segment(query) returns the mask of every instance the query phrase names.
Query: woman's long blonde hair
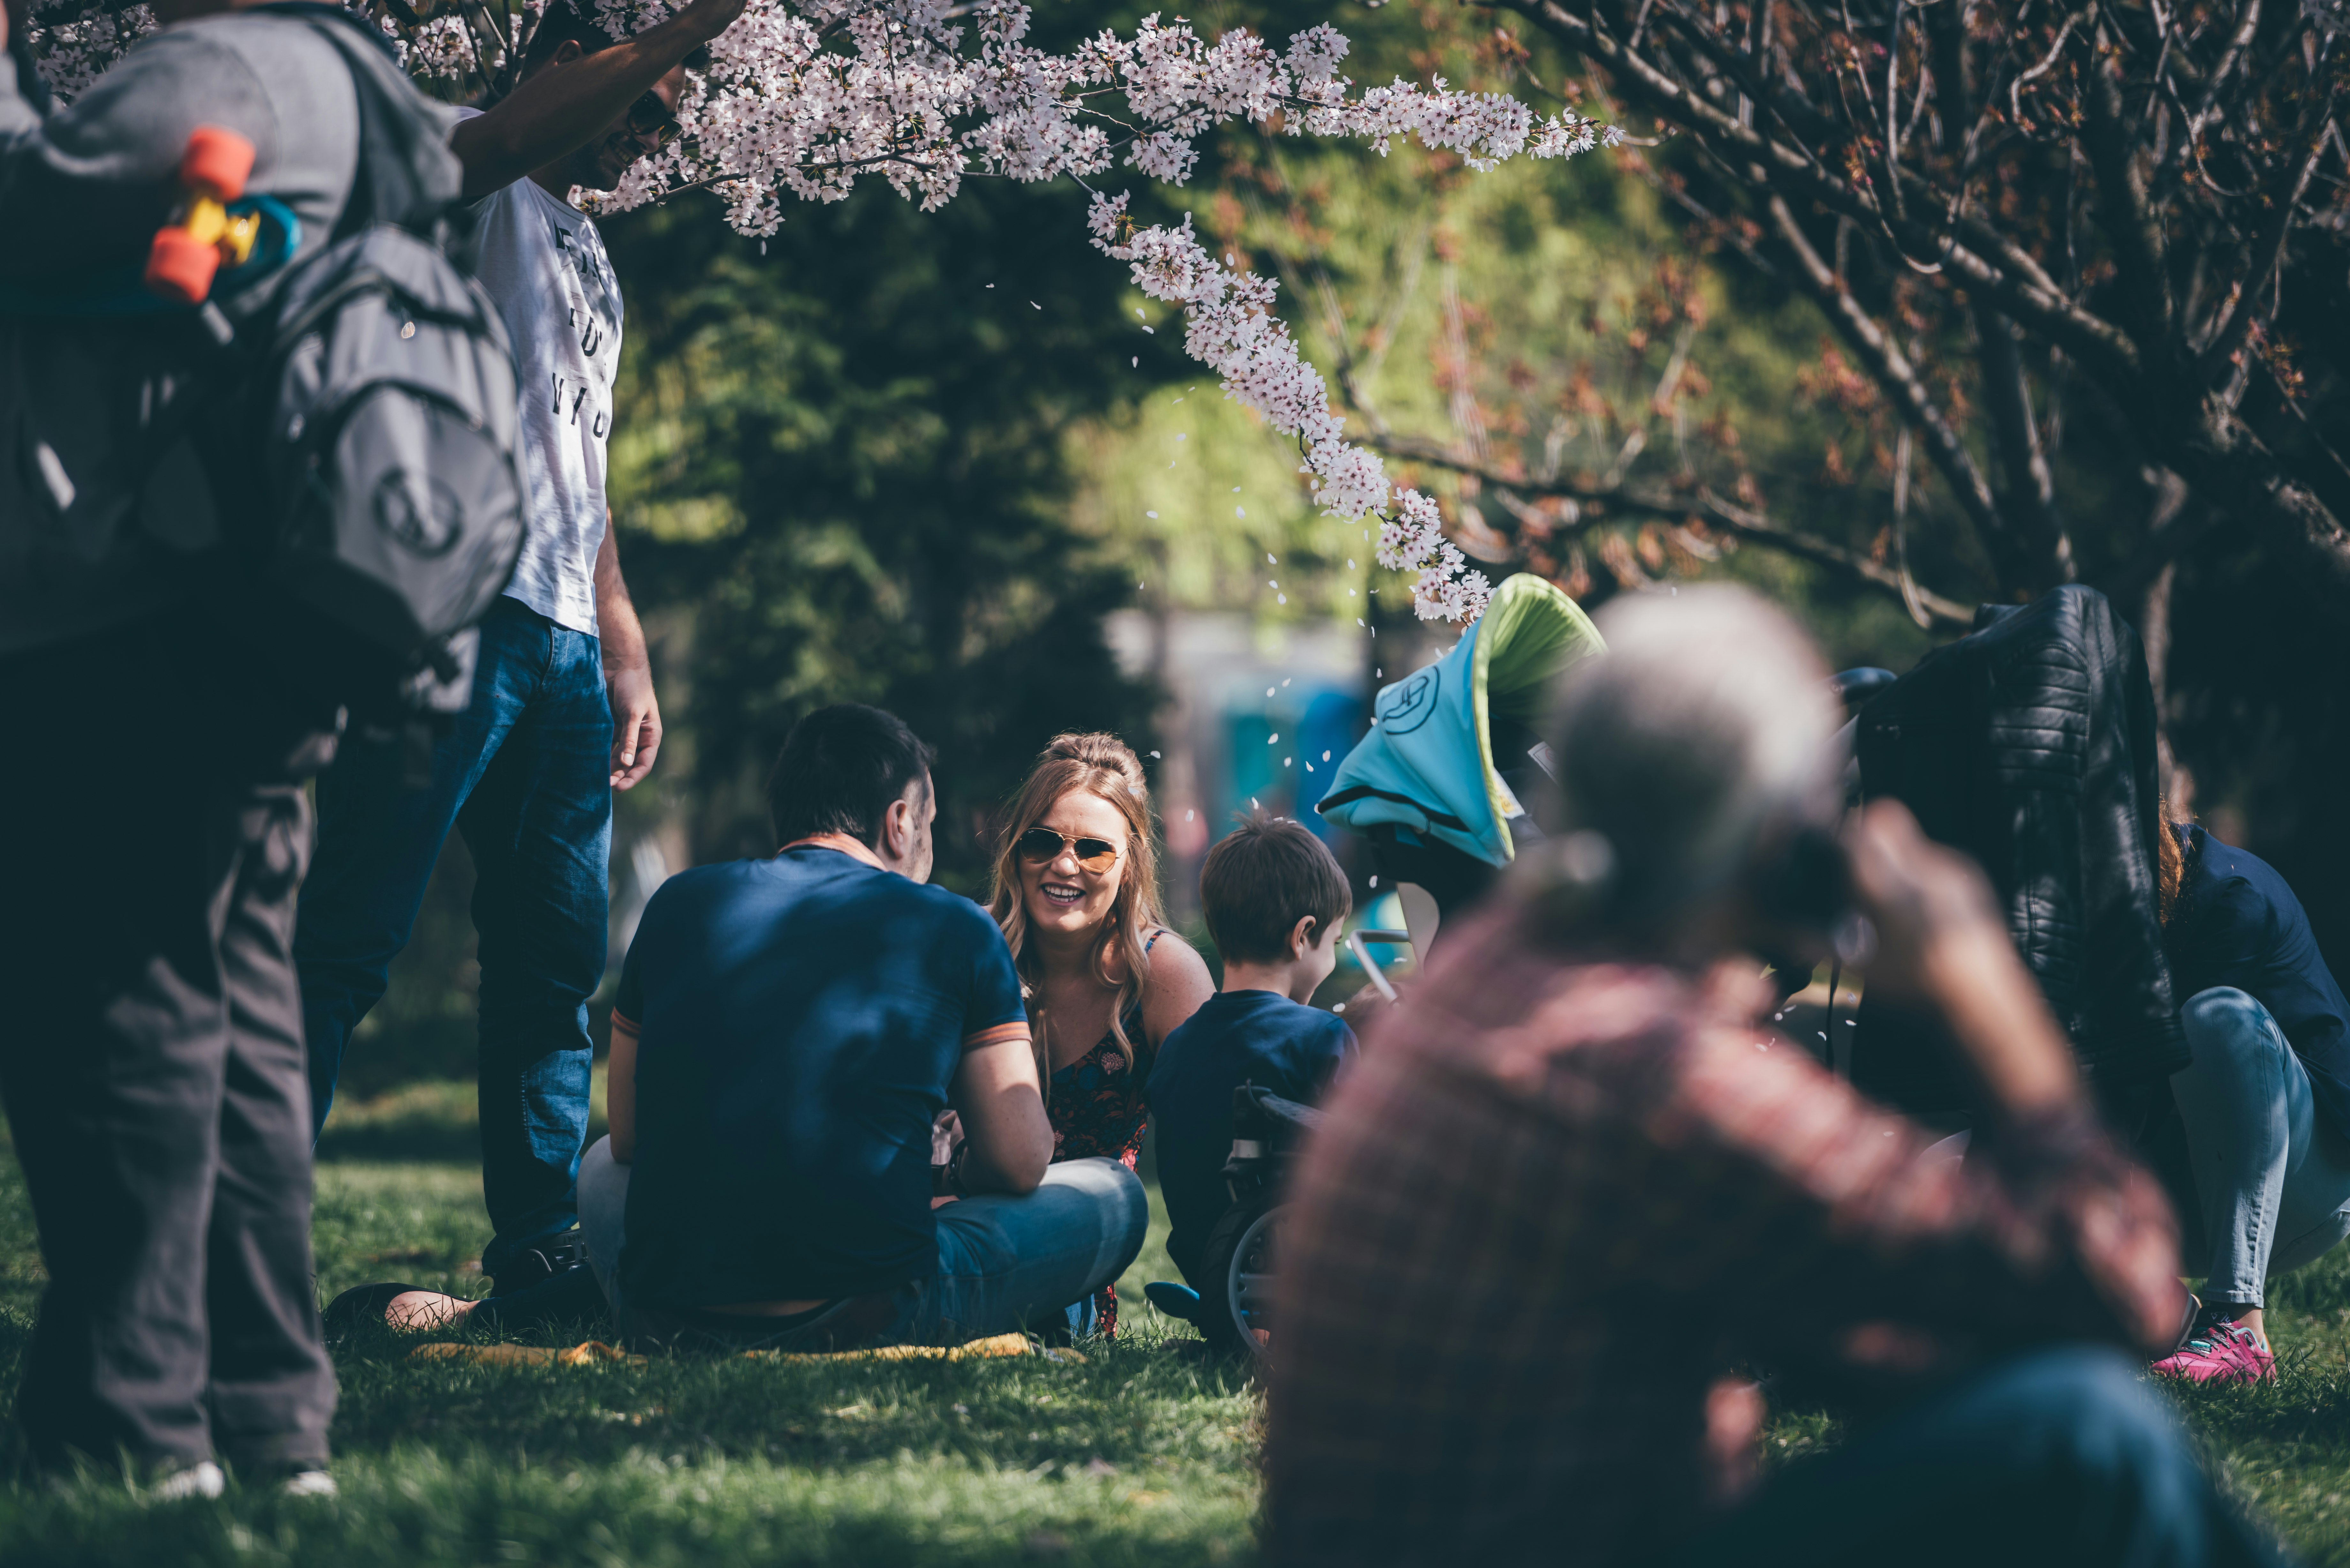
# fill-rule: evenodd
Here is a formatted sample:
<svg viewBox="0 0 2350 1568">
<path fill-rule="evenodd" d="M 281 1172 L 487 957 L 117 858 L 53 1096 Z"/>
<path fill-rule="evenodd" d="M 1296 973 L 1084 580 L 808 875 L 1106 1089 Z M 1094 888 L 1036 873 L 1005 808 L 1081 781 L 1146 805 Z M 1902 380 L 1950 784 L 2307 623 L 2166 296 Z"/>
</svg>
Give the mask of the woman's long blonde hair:
<svg viewBox="0 0 2350 1568">
<path fill-rule="evenodd" d="M 1051 1066 L 1049 1022 L 1043 999 L 1041 960 L 1024 944 L 1028 923 L 1016 852 L 1018 840 L 1067 794 L 1083 790 L 1117 806 L 1126 823 L 1128 837 L 1119 886 L 1094 960 L 1102 981 L 1118 987 L 1111 1033 L 1130 1072 L 1138 1063 L 1137 1044 L 1127 1035 L 1125 1017 L 1147 994 L 1149 971 L 1145 942 L 1165 924 L 1158 880 L 1155 828 L 1146 776 L 1133 751 L 1112 734 L 1092 733 L 1057 735 L 1045 747 L 1000 819 L 998 846 L 992 870 L 990 909 L 1007 942 L 1026 992 L 1040 1079 L 1049 1099 Z M 1123 981 L 1112 973 L 1112 955 L 1123 961 Z"/>
</svg>

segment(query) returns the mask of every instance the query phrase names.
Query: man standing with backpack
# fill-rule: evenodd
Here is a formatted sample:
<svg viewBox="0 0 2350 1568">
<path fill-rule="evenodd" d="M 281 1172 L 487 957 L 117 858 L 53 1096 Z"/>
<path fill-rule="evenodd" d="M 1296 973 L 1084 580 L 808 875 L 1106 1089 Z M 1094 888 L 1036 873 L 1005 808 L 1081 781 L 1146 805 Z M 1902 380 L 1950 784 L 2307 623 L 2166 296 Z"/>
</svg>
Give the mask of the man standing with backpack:
<svg viewBox="0 0 2350 1568">
<path fill-rule="evenodd" d="M 450 827 L 463 832 L 478 873 L 473 906 L 481 961 L 479 1083 L 484 1196 L 494 1234 L 481 1261 L 494 1296 L 509 1302 L 508 1321 L 592 1315 L 602 1304 L 577 1235 L 575 1180 L 588 1121 L 591 1051 L 585 1008 L 606 970 L 611 790 L 633 787 L 652 767 L 661 733 L 642 634 L 618 564 L 604 486 L 621 327 L 620 292 L 594 223 L 567 201 L 572 189 L 611 190 L 631 165 L 675 135 L 685 58 L 739 16 L 743 0 L 698 0 L 668 21 L 620 43 L 566 0 L 552 0 L 525 47 L 520 86 L 486 113 L 463 119 L 450 139 L 478 208 L 477 274 L 503 314 L 516 353 L 529 482 L 525 544 L 512 583 L 484 622 L 471 707 L 435 746 L 429 787 L 412 788 L 396 739 L 354 735 L 318 787 L 319 848 L 302 897 L 296 940 L 316 1127 L 323 1127 L 350 1033 L 386 991 L 389 964 L 407 941 Z"/>
<path fill-rule="evenodd" d="M 0 1082 L 50 1275 L 16 1413 L 42 1463 L 121 1462 L 160 1495 L 217 1495 L 225 1461 L 246 1479 L 324 1493 L 334 1385 L 314 1305 L 309 1243 L 311 1118 L 292 929 L 312 833 L 303 784 L 333 758 L 348 695 L 321 675 L 317 639 L 243 619 L 250 562 L 224 545 L 285 487 L 201 447 L 221 385 L 199 331 L 269 344 L 280 287 L 217 288 L 205 313 L 139 307 L 140 265 L 181 195 L 181 161 L 198 126 L 218 128 L 253 151 L 244 194 L 277 204 L 276 232 L 298 238 L 260 271 L 296 286 L 369 221 L 404 225 L 424 241 L 473 173 L 549 163 L 629 108 L 645 88 L 603 72 L 546 73 L 451 141 L 452 115 L 419 96 L 380 38 L 328 5 L 155 0 L 161 30 L 58 111 L 28 61 L 22 0 L 8 0 L 0 36 L 0 225 L 26 241 L 0 254 L 0 672 L 44 758 L 0 774 L 0 819 L 19 826 L 0 930 L 0 971 L 18 1011 L 0 1046 Z M 742 0 L 703 0 L 692 12 L 607 53 L 650 82 L 740 11 Z"/>
<path fill-rule="evenodd" d="M 14 832 L 0 939 L 0 974 L 16 1012 L 0 1042 L 0 1082 L 49 1273 L 16 1410 L 35 1459 L 47 1465 L 120 1461 L 162 1495 L 218 1494 L 225 1461 L 253 1483 L 323 1492 L 334 1385 L 312 1298 L 307 1093 L 291 930 L 311 832 L 303 781 L 332 757 L 341 695 L 318 684 L 302 648 L 231 643 L 217 609 L 237 583 L 223 574 L 222 532 L 265 488 L 216 492 L 182 441 L 159 460 L 152 433 L 203 389 L 194 313 L 59 315 L 36 303 L 102 284 L 135 299 L 151 237 L 171 219 L 182 155 L 197 126 L 217 127 L 252 145 L 247 193 L 276 200 L 300 224 L 296 267 L 327 249 L 367 176 L 355 69 L 414 152 L 400 179 L 441 204 L 458 193 L 445 112 L 421 98 L 389 57 L 362 43 L 348 60 L 318 22 L 281 15 L 225 15 L 167 28 L 56 113 L 22 47 L 23 9 L 11 0 L 0 77 L 0 231 L 16 236 L 0 263 L 0 670 L 32 753 L 0 776 L 0 816 Z M 266 315 L 261 288 L 211 317 L 241 331 Z M 167 25 L 217 6 L 157 0 Z"/>
</svg>

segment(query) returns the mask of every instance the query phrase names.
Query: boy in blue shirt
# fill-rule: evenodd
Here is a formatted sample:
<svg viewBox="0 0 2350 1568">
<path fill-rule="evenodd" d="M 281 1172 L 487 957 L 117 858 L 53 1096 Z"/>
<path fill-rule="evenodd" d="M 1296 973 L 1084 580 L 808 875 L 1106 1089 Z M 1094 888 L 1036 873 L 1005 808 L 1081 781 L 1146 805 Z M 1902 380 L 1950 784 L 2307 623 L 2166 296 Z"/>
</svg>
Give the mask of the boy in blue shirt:
<svg viewBox="0 0 2350 1568">
<path fill-rule="evenodd" d="M 1232 1090 L 1246 1081 L 1298 1102 L 1313 1103 L 1357 1046 L 1352 1031 L 1334 1014 L 1302 1004 L 1334 970 L 1340 927 L 1352 907 L 1348 883 L 1331 854 L 1305 826 L 1293 820 L 1253 817 L 1211 848 L 1201 873 L 1201 892 L 1207 925 L 1224 964 L 1221 991 L 1165 1039 L 1147 1085 L 1159 1181 L 1171 1222 L 1168 1253 L 1195 1288 L 1203 1289 L 1201 1253 L 1210 1231 L 1231 1202 L 1222 1172 L 1232 1144 Z"/>
</svg>

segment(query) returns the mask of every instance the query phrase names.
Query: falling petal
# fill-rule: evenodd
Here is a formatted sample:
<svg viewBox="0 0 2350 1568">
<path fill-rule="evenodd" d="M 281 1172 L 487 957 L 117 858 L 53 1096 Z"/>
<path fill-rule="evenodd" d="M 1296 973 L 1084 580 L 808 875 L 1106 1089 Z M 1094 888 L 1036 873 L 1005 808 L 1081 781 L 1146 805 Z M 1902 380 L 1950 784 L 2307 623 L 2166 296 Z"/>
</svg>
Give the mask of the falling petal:
<svg viewBox="0 0 2350 1568">
<path fill-rule="evenodd" d="M 1191 809 L 1187 809 L 1185 815 L 1185 820 L 1187 823 L 1194 820 L 1196 815 L 1194 810 Z"/>
<path fill-rule="evenodd" d="M 1321 760 L 1326 763 L 1330 762 L 1332 757 L 1332 753 L 1330 750 L 1326 749 L 1322 754 Z"/>
<path fill-rule="evenodd" d="M 1159 514 L 1156 510 L 1151 510 L 1145 513 L 1148 518 L 1155 520 L 1159 518 Z"/>
<path fill-rule="evenodd" d="M 1283 766 L 1287 767 L 1293 765 L 1294 758 L 1285 756 L 1283 762 Z"/>
<path fill-rule="evenodd" d="M 1372 875 L 1369 879 L 1369 887 L 1376 888 L 1378 883 L 1378 878 L 1377 875 Z"/>
<path fill-rule="evenodd" d="M 1287 601 L 1285 594 L 1279 594 L 1277 597 L 1277 604 L 1285 605 Z"/>
<path fill-rule="evenodd" d="M 1148 753 L 1154 759 L 1161 759 L 1161 753 L 1159 751 L 1154 750 Z"/>
<path fill-rule="evenodd" d="M 1279 738 L 1278 732 L 1269 735 L 1266 744 L 1271 745 L 1278 742 Z"/>
</svg>

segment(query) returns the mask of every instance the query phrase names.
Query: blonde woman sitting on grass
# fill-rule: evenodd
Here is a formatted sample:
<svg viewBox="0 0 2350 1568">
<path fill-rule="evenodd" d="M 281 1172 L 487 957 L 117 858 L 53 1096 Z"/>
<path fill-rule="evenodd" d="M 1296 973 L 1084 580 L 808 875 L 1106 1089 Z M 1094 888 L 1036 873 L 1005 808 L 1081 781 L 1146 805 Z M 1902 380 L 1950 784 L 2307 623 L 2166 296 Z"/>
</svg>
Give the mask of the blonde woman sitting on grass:
<svg viewBox="0 0 2350 1568">
<path fill-rule="evenodd" d="M 1113 735 L 1062 734 L 1047 744 L 1008 808 L 993 876 L 990 909 L 1010 948 L 1027 999 L 1029 1023 L 1055 1139 L 1054 1162 L 1101 1156 L 1135 1168 L 1149 1115 L 1143 1087 L 1159 1044 L 1214 992 L 1213 982 L 1201 956 L 1164 924 L 1148 784 L 1136 753 Z M 1105 1285 L 1068 1309 L 1071 1334 L 1116 1333 L 1115 1288 Z"/>
</svg>

